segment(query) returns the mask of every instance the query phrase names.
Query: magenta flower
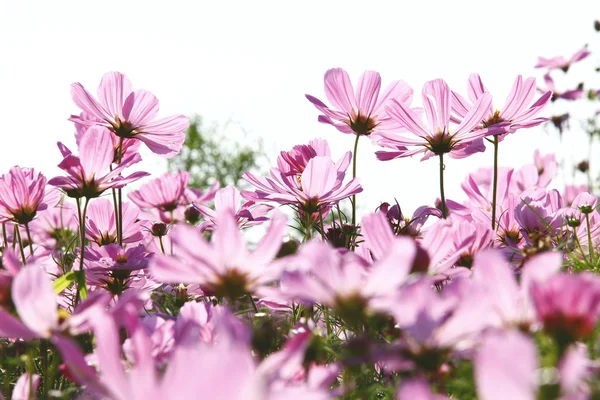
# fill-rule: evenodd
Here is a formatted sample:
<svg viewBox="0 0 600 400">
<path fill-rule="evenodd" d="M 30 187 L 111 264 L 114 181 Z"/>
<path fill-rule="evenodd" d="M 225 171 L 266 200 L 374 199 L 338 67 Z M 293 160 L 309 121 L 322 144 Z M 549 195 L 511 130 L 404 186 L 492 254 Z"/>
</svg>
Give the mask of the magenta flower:
<svg viewBox="0 0 600 400">
<path fill-rule="evenodd" d="M 306 95 L 307 99 L 323 114 L 318 117 L 319 122 L 332 125 L 345 134 L 367 135 L 384 130 L 398 129 L 399 125 L 387 115 L 384 107 L 390 99 L 396 99 L 403 103 L 409 103 L 412 98 L 413 90 L 403 81 L 393 81 L 380 96 L 381 78 L 378 72 L 372 71 L 366 71 L 361 75 L 355 93 L 347 72 L 340 68 L 335 68 L 327 71 L 324 77 L 326 97 L 335 109 L 328 108 L 324 103 L 312 96 Z"/>
<path fill-rule="evenodd" d="M 53 206 L 58 202 L 58 198 L 53 199 L 45 196 L 46 178 L 40 173 L 28 168 L 21 168 L 16 166 L 11 168 L 8 174 L 5 174 L 0 177 L 0 221 L 4 222 L 11 221 L 20 224 L 26 224 L 32 221 L 36 216 L 38 211 L 46 210 L 49 205 Z M 52 203 L 48 204 L 49 199 Z"/>
<path fill-rule="evenodd" d="M 277 159 L 277 166 L 280 171 L 285 172 L 290 175 L 300 176 L 306 167 L 310 159 L 319 156 L 331 157 L 330 148 L 327 141 L 322 139 L 312 139 L 308 145 L 295 145 L 291 151 L 282 151 Z M 350 159 L 342 158 L 347 161 L 346 169 L 349 164 Z"/>
<path fill-rule="evenodd" d="M 534 68 L 548 68 L 549 70 L 554 69 L 560 69 L 564 71 L 562 72 L 567 72 L 572 63 L 579 61 L 587 57 L 590 53 L 587 49 L 587 45 L 575 53 L 568 59 L 563 56 L 559 56 L 548 59 L 543 57 L 538 57 L 538 61 Z"/>
<path fill-rule="evenodd" d="M 111 137 L 106 135 L 102 127 L 90 127 L 81 138 L 79 146 L 79 157 L 73 155 L 60 141 L 58 145 L 65 159 L 57 166 L 69 175 L 65 177 L 56 177 L 50 180 L 49 184 L 64 190 L 67 196 L 77 198 L 94 198 L 100 196 L 105 190 L 113 188 L 120 188 L 149 174 L 145 172 L 135 172 L 127 177 L 120 176 L 123 169 L 141 160 L 139 154 L 133 154 L 127 157 L 119 164 L 111 170 L 110 169 L 114 157 Z"/>
<path fill-rule="evenodd" d="M 450 88 L 442 78 L 427 82 L 423 87 L 422 96 L 428 123 L 424 124 L 416 112 L 401 102 L 392 99 L 386 109 L 388 115 L 406 128 L 411 134 L 381 134 L 382 139 L 377 143 L 382 146 L 396 149 L 392 152 L 384 151 L 375 153 L 379 160 L 388 160 L 399 157 L 405 157 L 423 153 L 422 161 L 434 155 L 442 155 L 448 153 L 453 158 L 463 158 L 477 151 L 481 151 L 480 147 L 468 148 L 475 141 L 488 134 L 486 130 L 474 130 L 482 120 L 491 105 L 492 98 L 488 93 L 484 93 L 464 115 L 462 120 L 456 128 L 452 128 L 450 111 L 453 104 Z"/>
<path fill-rule="evenodd" d="M 117 232 L 115 224 L 115 215 L 113 203 L 106 199 L 98 199 L 90 204 L 87 212 L 85 224 L 86 226 L 86 237 L 100 246 L 111 244 L 117 242 Z M 142 225 L 139 219 L 139 213 L 137 209 L 129 203 L 124 202 L 122 205 L 123 243 L 133 243 L 141 241 L 144 237 L 142 229 Z"/>
<path fill-rule="evenodd" d="M 531 103 L 535 95 L 536 88 L 534 76 L 523 80 L 522 76 L 518 75 L 507 98 L 502 110 L 494 109 L 490 99 L 487 110 L 480 119 L 481 125 L 477 127 L 488 134 L 500 135 L 499 140 L 503 139 L 506 133 L 513 133 L 518 129 L 536 126 L 549 119 L 544 117 L 533 118 L 539 114 L 549 101 L 552 95 L 551 91 L 546 92 L 532 104 Z M 489 95 L 478 74 L 473 74 L 469 77 L 468 94 L 469 100 L 474 103 L 478 102 L 482 97 Z M 464 118 L 473 107 L 458 93 L 452 92 L 452 111 L 460 117 Z"/>
<path fill-rule="evenodd" d="M 159 119 L 156 118 L 159 108 L 158 99 L 148 91 L 140 89 L 133 91 L 131 83 L 126 76 L 118 72 L 109 72 L 104 75 L 98 88 L 98 101 L 79 83 L 72 84 L 71 93 L 74 103 L 86 113 L 81 116 L 71 116 L 70 121 L 90 126 L 99 125 L 107 127 L 120 138 L 125 139 L 135 138 L 144 142 L 152 152 L 165 157 L 171 157 L 179 152 L 185 140 L 185 132 L 189 125 L 189 119 L 182 115 L 176 115 Z M 89 116 L 94 117 L 85 120 Z"/>
</svg>

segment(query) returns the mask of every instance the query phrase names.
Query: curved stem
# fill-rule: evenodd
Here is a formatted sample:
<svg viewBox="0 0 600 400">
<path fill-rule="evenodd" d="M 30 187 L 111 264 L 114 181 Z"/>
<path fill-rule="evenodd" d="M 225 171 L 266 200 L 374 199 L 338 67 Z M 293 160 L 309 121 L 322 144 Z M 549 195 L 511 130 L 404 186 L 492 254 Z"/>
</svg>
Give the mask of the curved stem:
<svg viewBox="0 0 600 400">
<path fill-rule="evenodd" d="M 497 190 L 498 168 L 498 146 L 499 148 L 498 136 L 496 135 L 493 142 L 494 146 L 494 168 L 493 181 L 492 204 L 492 230 L 496 231 L 495 230 L 496 224 L 496 206 Z"/>
<path fill-rule="evenodd" d="M 356 136 L 352 158 L 353 158 L 353 178 L 356 178 L 356 167 L 357 153 L 358 143 L 360 136 L 359 134 L 356 134 Z M 357 206 L 356 201 L 356 195 L 355 193 L 352 197 L 352 225 L 356 226 L 356 210 Z"/>
<path fill-rule="evenodd" d="M 160 236 L 158 237 L 159 241 L 160 247 L 162 251 L 163 255 L 166 255 L 163 243 L 162 236 Z"/>
<path fill-rule="evenodd" d="M 447 218 L 446 204 L 444 192 L 444 187 L 443 174 L 444 170 L 443 153 L 439 153 L 440 163 L 440 185 L 441 205 L 441 209 L 444 220 L 445 219 Z"/>
</svg>

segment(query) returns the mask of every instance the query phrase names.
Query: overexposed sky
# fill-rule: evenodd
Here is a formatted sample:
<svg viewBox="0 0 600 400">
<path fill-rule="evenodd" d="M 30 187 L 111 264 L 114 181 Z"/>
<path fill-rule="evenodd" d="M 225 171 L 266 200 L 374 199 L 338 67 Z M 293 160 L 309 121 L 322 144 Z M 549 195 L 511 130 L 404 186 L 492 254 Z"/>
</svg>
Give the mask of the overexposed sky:
<svg viewBox="0 0 600 400">
<path fill-rule="evenodd" d="M 83 1 L 79 0 L 35 1 L 0 0 L 0 102 L 2 146 L 0 174 L 17 164 L 42 170 L 49 178 L 59 173 L 56 165 L 62 160 L 55 144 L 58 140 L 74 146 L 73 128 L 67 117 L 80 112 L 70 99 L 70 83 L 79 82 L 94 93 L 104 72 L 117 70 L 126 74 L 135 87 L 151 91 L 160 99 L 161 115 L 198 113 L 208 121 L 220 122 L 235 121 L 224 132 L 236 139 L 254 141 L 261 136 L 273 163 L 278 152 L 317 137 L 329 139 L 335 157 L 352 148 L 353 138 L 317 121 L 318 112 L 304 97 L 305 92 L 325 101 L 322 75 L 332 66 L 347 69 L 354 83 L 365 68 L 381 72 L 383 85 L 402 78 L 416 90 L 415 104 L 420 104 L 420 91 L 424 81 L 443 77 L 454 90 L 465 93 L 468 74 L 478 72 L 494 97 L 495 107 L 501 107 L 517 74 L 543 76 L 541 71 L 533 69 L 538 56 L 570 55 L 589 41 L 591 51 L 598 50 L 598 35 L 593 30 L 593 22 L 599 15 L 593 1 L 564 2 L 560 0 L 450 1 L 267 1 Z M 435 159 L 420 163 L 418 158 L 377 162 L 373 153 L 377 148 L 362 137 L 358 155 L 358 171 L 366 191 L 358 199 L 362 213 L 396 197 L 408 212 L 422 204 L 432 204 L 438 193 L 438 165 Z M 536 146 L 544 152 L 556 151 L 559 135 L 540 128 L 519 132 L 500 146 L 500 164 L 518 166 L 531 160 Z M 461 198 L 460 184 L 471 169 L 492 164 L 492 151 L 487 152 L 464 160 L 448 160 L 446 164 L 447 198 Z M 159 173 L 165 166 L 157 157 L 146 153 L 143 167 Z M 598 58 L 594 53 L 587 62 L 573 66 L 573 73 L 589 74 Z M 564 143 L 561 149 L 569 149 L 572 144 Z"/>
</svg>

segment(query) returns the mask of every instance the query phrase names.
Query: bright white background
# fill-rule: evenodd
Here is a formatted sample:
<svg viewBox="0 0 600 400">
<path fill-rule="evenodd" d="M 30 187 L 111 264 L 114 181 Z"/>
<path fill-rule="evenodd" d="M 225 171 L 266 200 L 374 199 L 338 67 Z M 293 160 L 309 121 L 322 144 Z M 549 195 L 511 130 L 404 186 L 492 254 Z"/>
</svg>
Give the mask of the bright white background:
<svg viewBox="0 0 600 400">
<path fill-rule="evenodd" d="M 39 168 L 50 178 L 60 172 L 56 167 L 61 158 L 55 143 L 61 141 L 74 146 L 73 128 L 66 118 L 79 112 L 70 99 L 70 83 L 79 82 L 94 93 L 104 71 L 118 70 L 129 76 L 135 88 L 145 88 L 160 98 L 161 116 L 177 113 L 188 115 L 201 114 L 206 120 L 228 125 L 224 132 L 234 139 L 254 141 L 261 136 L 272 162 L 279 151 L 320 136 L 329 140 L 336 157 L 352 147 L 353 138 L 317 121 L 318 111 L 303 97 L 306 92 L 324 100 L 323 73 L 331 67 L 346 68 L 354 82 L 365 68 L 381 72 L 384 87 L 391 80 L 404 79 L 416 90 L 415 104 L 420 103 L 420 92 L 423 82 L 440 77 L 446 79 L 452 88 L 465 94 L 468 74 L 478 72 L 494 96 L 495 107 L 501 107 L 517 74 L 542 76 L 542 71 L 533 69 L 538 56 L 570 55 L 588 41 L 593 52 L 600 36 L 593 31 L 593 2 L 520 0 L 488 1 L 285 1 L 3 1 L 0 8 L 0 133 L 2 140 L 0 174 L 15 164 Z M 376 161 L 370 141 L 361 139 L 358 157 L 359 173 L 366 191 L 358 199 L 363 212 L 396 197 L 408 212 L 422 204 L 431 204 L 438 195 L 438 160 L 404 159 L 384 163 Z M 520 132 L 503 142 L 500 149 L 500 165 L 518 166 L 531 161 L 535 147 L 547 152 L 559 150 L 558 134 L 553 130 L 540 128 Z M 490 149 L 486 153 L 463 160 L 447 160 L 447 198 L 462 198 L 460 184 L 470 170 L 493 163 Z M 599 59 L 594 53 L 586 62 L 573 66 L 574 82 L 588 78 Z M 165 169 L 165 162 L 146 152 L 142 167 L 157 173 Z M 561 151 L 579 148 L 583 157 L 587 153 L 584 135 L 573 141 L 565 139 Z M 549 116 L 564 109 L 557 103 L 544 112 Z"/>
</svg>

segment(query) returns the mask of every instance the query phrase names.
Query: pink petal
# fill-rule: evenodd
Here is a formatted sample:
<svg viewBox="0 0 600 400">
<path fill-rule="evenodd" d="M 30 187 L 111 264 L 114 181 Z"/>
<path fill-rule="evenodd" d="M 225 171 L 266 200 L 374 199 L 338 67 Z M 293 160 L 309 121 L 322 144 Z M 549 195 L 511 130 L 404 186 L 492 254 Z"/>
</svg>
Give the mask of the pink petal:
<svg viewBox="0 0 600 400">
<path fill-rule="evenodd" d="M 532 400 L 536 399 L 537 379 L 537 369 L 538 365 L 536 345 L 531 338 L 517 331 L 512 330 L 504 332 L 499 331 L 486 334 L 474 359 L 475 369 L 475 379 L 479 396 L 483 400 Z"/>
<path fill-rule="evenodd" d="M 41 337 L 49 337 L 52 331 L 58 327 L 58 317 L 56 297 L 51 280 L 46 271 L 37 265 L 31 265 L 23 268 L 13 281 L 12 292 L 13 301 L 20 317 L 27 327 L 38 333 Z"/>
<path fill-rule="evenodd" d="M 351 116 L 352 111 L 356 109 L 356 103 L 351 82 L 347 72 L 340 68 L 335 68 L 327 71 L 324 78 L 326 98 L 338 109 Z"/>
</svg>

